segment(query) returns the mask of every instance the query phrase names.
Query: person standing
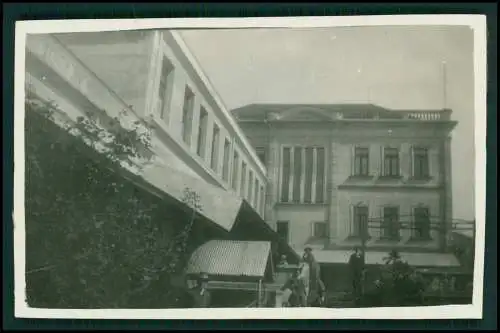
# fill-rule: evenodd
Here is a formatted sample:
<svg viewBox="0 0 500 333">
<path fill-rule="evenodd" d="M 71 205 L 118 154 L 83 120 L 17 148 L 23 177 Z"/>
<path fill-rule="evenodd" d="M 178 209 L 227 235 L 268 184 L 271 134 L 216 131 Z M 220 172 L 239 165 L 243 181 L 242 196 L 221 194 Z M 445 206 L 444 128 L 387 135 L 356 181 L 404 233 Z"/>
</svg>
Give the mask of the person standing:
<svg viewBox="0 0 500 333">
<path fill-rule="evenodd" d="M 305 262 L 309 269 L 308 293 L 307 294 L 309 304 L 320 305 L 320 300 L 323 296 L 324 292 L 324 285 L 320 278 L 320 265 L 316 260 L 314 256 L 310 247 L 307 247 L 304 252 L 303 258 Z"/>
<path fill-rule="evenodd" d="M 310 290 L 310 268 L 306 261 L 302 258 L 299 269 L 299 273 L 296 280 L 296 284 L 295 293 L 297 297 L 299 306 L 302 307 L 307 307 L 307 301 Z"/>
<path fill-rule="evenodd" d="M 193 306 L 196 308 L 209 308 L 211 304 L 211 294 L 208 288 L 208 284 L 209 278 L 207 274 L 201 273 L 198 279 L 195 287 L 191 289 L 191 294 L 193 297 Z"/>
<path fill-rule="evenodd" d="M 358 301 L 361 295 L 362 289 L 362 284 L 364 265 L 364 257 L 359 248 L 355 248 L 354 253 L 350 256 L 349 263 L 350 270 L 351 274 L 353 295 L 356 301 Z"/>
</svg>

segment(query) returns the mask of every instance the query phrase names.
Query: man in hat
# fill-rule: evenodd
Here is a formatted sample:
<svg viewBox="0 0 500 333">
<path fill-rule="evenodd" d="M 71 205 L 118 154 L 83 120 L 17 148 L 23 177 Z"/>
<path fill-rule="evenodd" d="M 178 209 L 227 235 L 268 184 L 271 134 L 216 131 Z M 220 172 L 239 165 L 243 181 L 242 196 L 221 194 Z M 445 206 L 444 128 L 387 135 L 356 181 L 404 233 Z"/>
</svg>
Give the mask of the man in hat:
<svg viewBox="0 0 500 333">
<path fill-rule="evenodd" d="M 196 285 L 191 291 L 194 301 L 194 308 L 206 308 L 210 307 L 211 299 L 211 295 L 207 288 L 208 286 L 209 276 L 205 273 L 201 273 L 198 278 Z"/>
<path fill-rule="evenodd" d="M 354 298 L 358 300 L 361 294 L 361 289 L 362 279 L 364 267 L 364 257 L 359 247 L 356 247 L 353 254 L 350 257 L 349 261 L 349 265 L 351 273 L 353 293 Z"/>
</svg>

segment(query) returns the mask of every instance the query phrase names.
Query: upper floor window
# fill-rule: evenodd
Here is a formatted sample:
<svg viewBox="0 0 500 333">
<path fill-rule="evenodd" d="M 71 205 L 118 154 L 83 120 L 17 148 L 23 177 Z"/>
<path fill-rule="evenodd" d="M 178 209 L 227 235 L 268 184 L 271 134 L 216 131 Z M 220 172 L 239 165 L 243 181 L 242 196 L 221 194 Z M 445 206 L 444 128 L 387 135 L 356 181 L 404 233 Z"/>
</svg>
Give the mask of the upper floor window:
<svg viewBox="0 0 500 333">
<path fill-rule="evenodd" d="M 369 174 L 369 149 L 364 147 L 355 147 L 354 156 L 354 175 L 357 176 L 368 176 Z"/>
<path fill-rule="evenodd" d="M 159 107 L 158 111 L 160 114 L 161 119 L 167 118 L 169 110 L 165 107 L 167 106 L 168 87 L 174 68 L 170 61 L 165 57 L 163 57 L 161 66 L 159 88 L 158 86 L 158 91 Z"/>
<path fill-rule="evenodd" d="M 368 207 L 359 205 L 360 206 L 354 206 L 352 212 L 352 223 L 351 236 L 356 237 L 368 237 Z"/>
<path fill-rule="evenodd" d="M 230 152 L 230 141 L 226 139 L 224 142 L 223 160 L 223 164 L 222 175 L 224 181 L 229 181 L 229 172 Z"/>
<path fill-rule="evenodd" d="M 382 232 L 381 234 L 382 238 L 390 240 L 399 240 L 400 236 L 399 207 L 383 207 L 383 217 L 381 226 Z"/>
<path fill-rule="evenodd" d="M 206 140 L 208 124 L 208 113 L 202 106 L 200 109 L 199 121 L 198 136 L 197 149 L 197 153 L 200 157 L 204 158 L 206 153 Z"/>
<path fill-rule="evenodd" d="M 389 177 L 397 177 L 400 175 L 399 152 L 400 151 L 396 148 L 384 148 L 384 162 L 383 171 L 384 171 L 383 175 Z"/>
<path fill-rule="evenodd" d="M 263 164 L 266 165 L 266 152 L 265 147 L 256 147 L 255 149 L 258 157 Z"/>
<path fill-rule="evenodd" d="M 253 173 L 251 169 L 249 172 L 248 186 L 247 199 L 250 204 L 252 203 L 253 199 Z"/>
<path fill-rule="evenodd" d="M 419 147 L 413 147 L 413 177 L 417 179 L 425 179 L 430 176 L 429 169 L 429 154 L 427 148 Z"/>
<path fill-rule="evenodd" d="M 211 158 L 211 168 L 216 172 L 218 172 L 219 148 L 220 142 L 219 143 L 220 137 L 220 131 L 219 127 L 215 124 L 214 123 L 212 139 Z"/>
<path fill-rule="evenodd" d="M 241 176 L 240 189 L 240 196 L 243 198 L 245 195 L 246 181 L 247 171 L 247 167 L 245 162 L 242 162 Z"/>
<path fill-rule="evenodd" d="M 415 207 L 413 212 L 414 218 L 413 222 L 414 224 L 412 229 L 413 231 L 412 236 L 416 239 L 431 239 L 431 221 L 428 207 Z"/>
<path fill-rule="evenodd" d="M 253 204 L 254 208 L 258 211 L 259 197 L 260 194 L 259 189 L 259 182 L 257 178 L 256 177 L 254 184 L 254 193 Z"/>
<path fill-rule="evenodd" d="M 327 223 L 322 221 L 320 222 L 313 222 L 313 226 L 312 235 L 313 238 L 326 238 L 327 236 Z"/>
<path fill-rule="evenodd" d="M 297 146 L 295 147 L 283 147 L 281 163 L 281 193 L 280 198 L 282 202 L 307 203 L 324 203 L 325 181 L 325 149 L 322 147 L 303 147 Z"/>
<path fill-rule="evenodd" d="M 232 176 L 232 182 L 231 180 L 233 190 L 237 190 L 238 180 L 238 176 L 239 160 L 239 156 L 237 152 L 235 150 L 233 157 L 233 162 L 232 169 L 233 167 Z"/>
<path fill-rule="evenodd" d="M 193 92 L 187 86 L 185 90 L 183 109 L 182 120 L 182 136 L 183 140 L 187 145 L 191 145 L 192 128 L 192 124 L 194 109 L 194 100 L 195 96 Z"/>
<path fill-rule="evenodd" d="M 260 194 L 261 192 L 260 199 L 261 203 L 260 204 L 260 211 L 261 215 L 264 215 L 265 205 L 266 200 L 265 196 L 266 196 L 264 188 L 264 186 L 261 186 L 260 189 Z"/>
</svg>

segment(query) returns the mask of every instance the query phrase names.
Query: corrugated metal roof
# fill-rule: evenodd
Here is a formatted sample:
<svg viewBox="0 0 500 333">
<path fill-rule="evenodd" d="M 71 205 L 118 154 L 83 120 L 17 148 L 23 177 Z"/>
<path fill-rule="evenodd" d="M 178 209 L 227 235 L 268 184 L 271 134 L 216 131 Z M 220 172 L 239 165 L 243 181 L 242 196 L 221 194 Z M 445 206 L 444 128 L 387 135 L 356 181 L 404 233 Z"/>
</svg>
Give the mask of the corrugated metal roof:
<svg viewBox="0 0 500 333">
<path fill-rule="evenodd" d="M 222 240 L 211 240 L 198 248 L 191 257 L 188 263 L 186 273 L 193 274 L 205 273 L 214 276 L 234 276 L 257 277 L 263 277 L 267 266 L 271 251 L 271 243 L 264 241 L 244 241 Z"/>
<path fill-rule="evenodd" d="M 405 261 L 410 265 L 417 267 L 459 267 L 460 265 L 459 261 L 453 254 L 445 253 L 400 252 L 401 259 Z M 316 250 L 312 252 L 319 263 L 328 263 L 332 264 L 341 263 L 348 263 L 352 251 L 342 250 Z M 366 251 L 365 264 L 371 265 L 384 264 L 386 256 L 387 258 L 389 253 L 385 252 Z M 303 250 L 297 250 L 300 254 Z"/>
</svg>

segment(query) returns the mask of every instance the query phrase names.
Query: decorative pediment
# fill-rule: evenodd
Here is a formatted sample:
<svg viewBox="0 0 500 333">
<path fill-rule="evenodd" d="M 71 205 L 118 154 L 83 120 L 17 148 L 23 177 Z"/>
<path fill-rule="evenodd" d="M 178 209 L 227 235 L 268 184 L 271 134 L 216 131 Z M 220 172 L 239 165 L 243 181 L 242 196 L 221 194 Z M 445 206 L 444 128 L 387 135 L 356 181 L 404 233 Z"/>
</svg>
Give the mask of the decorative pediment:
<svg viewBox="0 0 500 333">
<path fill-rule="evenodd" d="M 332 121 L 330 114 L 320 108 L 299 106 L 284 110 L 274 117 L 273 118 L 277 120 L 284 121 L 316 121 L 320 122 L 325 121 Z"/>
</svg>

